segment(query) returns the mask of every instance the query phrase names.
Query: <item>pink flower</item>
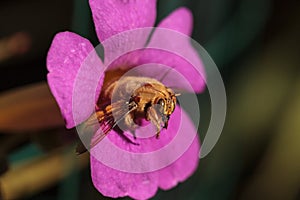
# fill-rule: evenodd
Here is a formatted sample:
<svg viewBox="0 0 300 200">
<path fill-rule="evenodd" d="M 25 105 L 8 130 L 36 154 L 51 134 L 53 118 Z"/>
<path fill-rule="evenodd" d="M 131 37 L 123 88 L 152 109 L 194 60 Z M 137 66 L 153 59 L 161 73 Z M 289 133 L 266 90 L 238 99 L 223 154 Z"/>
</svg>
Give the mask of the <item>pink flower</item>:
<svg viewBox="0 0 300 200">
<path fill-rule="evenodd" d="M 107 39 L 121 32 L 138 28 L 153 27 L 156 16 L 156 0 L 131 1 L 111 0 L 89 0 L 90 5 L 93 15 L 97 36 L 104 45 L 105 57 L 103 62 L 96 55 L 92 44 L 86 39 L 74 33 L 68 32 L 57 33 L 53 41 L 47 57 L 48 77 L 48 82 L 52 92 L 57 101 L 66 122 L 66 128 L 72 128 L 86 120 L 92 113 L 84 99 L 77 101 L 80 105 L 79 118 L 74 120 L 73 109 L 73 95 L 76 78 L 85 59 L 89 54 L 93 57 L 91 65 L 103 71 L 100 77 L 95 77 L 94 68 L 84 74 L 89 79 L 94 77 L 100 80 L 97 89 L 96 96 L 100 92 L 106 72 L 113 69 L 129 69 L 142 64 L 155 63 L 166 65 L 175 69 L 184 77 L 189 80 L 193 91 L 200 92 L 204 89 L 203 71 L 202 63 L 197 54 L 190 44 L 189 39 L 176 38 L 155 30 L 150 39 L 146 49 L 128 53 L 117 59 L 113 59 L 116 51 L 121 51 L 115 43 L 104 43 Z M 137 138 L 136 141 L 139 145 L 132 144 L 125 140 L 113 129 L 106 138 L 91 150 L 91 163 L 92 179 L 95 186 L 103 195 L 111 197 L 119 197 L 128 196 L 138 199 L 146 199 L 154 196 L 158 188 L 166 190 L 187 179 L 197 168 L 200 145 L 195 126 L 178 104 L 170 119 L 168 128 L 163 130 L 159 139 L 154 137 L 146 138 Z M 189 10 L 185 8 L 179 8 L 158 24 L 158 28 L 164 28 L 176 31 L 189 36 L 192 30 L 192 16 Z M 128 35 L 119 39 L 120 44 L 130 45 L 136 47 L 143 48 L 150 34 L 146 30 L 146 34 Z M 94 90 L 92 85 L 88 81 L 77 89 L 84 97 Z M 98 158 L 106 159 L 113 164 L 122 165 L 126 168 L 132 166 L 133 171 L 119 170 L 108 165 Z M 172 151 L 163 151 L 159 154 L 152 154 L 146 159 L 142 156 L 137 158 L 134 154 L 141 155 L 157 151 L 171 144 Z M 171 86 L 181 88 L 180 80 L 174 81 L 171 75 L 165 78 L 164 83 Z M 157 71 L 148 67 L 143 73 L 153 77 Z M 133 153 L 128 156 L 120 154 L 115 147 Z M 139 169 L 148 168 L 151 164 L 156 170 L 143 172 Z M 159 50 L 162 40 L 167 42 L 164 46 L 168 51 Z M 187 145 L 185 151 L 177 157 L 173 155 L 180 153 L 183 145 Z M 175 52 L 188 58 L 189 62 L 180 56 L 170 53 Z M 116 146 L 105 146 L 108 140 Z M 192 65 L 197 65 L 198 69 L 202 70 L 200 74 Z M 184 137 L 177 137 L 179 131 Z M 156 167 L 163 163 L 166 167 Z M 130 134 L 125 135 L 132 139 Z M 134 174 L 134 170 L 139 171 Z"/>
</svg>

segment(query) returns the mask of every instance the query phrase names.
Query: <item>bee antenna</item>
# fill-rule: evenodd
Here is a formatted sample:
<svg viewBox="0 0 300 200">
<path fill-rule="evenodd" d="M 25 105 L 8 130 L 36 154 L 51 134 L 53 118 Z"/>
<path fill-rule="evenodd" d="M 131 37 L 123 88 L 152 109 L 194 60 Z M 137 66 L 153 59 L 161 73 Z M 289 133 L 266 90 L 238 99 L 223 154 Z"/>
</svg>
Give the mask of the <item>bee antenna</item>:
<svg viewBox="0 0 300 200">
<path fill-rule="evenodd" d="M 170 67 L 163 75 L 159 80 L 161 83 L 171 71 L 173 68 Z"/>
</svg>

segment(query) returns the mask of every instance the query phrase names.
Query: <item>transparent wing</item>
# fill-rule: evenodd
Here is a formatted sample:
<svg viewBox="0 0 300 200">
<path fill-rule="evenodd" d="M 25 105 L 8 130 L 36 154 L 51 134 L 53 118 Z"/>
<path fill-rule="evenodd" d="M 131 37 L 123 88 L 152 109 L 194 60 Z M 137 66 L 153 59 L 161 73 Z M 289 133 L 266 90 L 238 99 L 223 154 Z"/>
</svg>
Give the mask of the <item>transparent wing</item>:
<svg viewBox="0 0 300 200">
<path fill-rule="evenodd" d="M 135 110 L 137 107 L 135 103 L 134 102 L 128 103 L 121 100 L 119 101 L 106 106 L 103 108 L 100 107 L 98 111 L 97 111 L 87 120 L 82 124 L 83 128 L 82 131 L 84 135 L 80 139 L 84 140 L 83 144 L 89 144 L 91 145 L 87 148 L 90 149 L 96 146 L 100 141 L 104 139 L 107 134 L 122 120 L 131 112 Z M 88 149 L 84 148 L 82 148 L 83 147 L 78 145 L 75 151 L 79 154 L 83 153 Z M 96 130 L 100 127 L 101 130 Z"/>
</svg>

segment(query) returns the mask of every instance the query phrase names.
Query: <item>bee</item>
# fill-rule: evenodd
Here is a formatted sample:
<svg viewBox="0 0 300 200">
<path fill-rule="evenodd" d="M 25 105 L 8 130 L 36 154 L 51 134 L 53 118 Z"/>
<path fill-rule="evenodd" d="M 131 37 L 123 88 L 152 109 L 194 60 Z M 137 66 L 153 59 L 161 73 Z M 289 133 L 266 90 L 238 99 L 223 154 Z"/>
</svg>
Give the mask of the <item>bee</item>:
<svg viewBox="0 0 300 200">
<path fill-rule="evenodd" d="M 139 127 L 139 121 L 144 120 L 151 122 L 156 128 L 156 138 L 159 138 L 161 130 L 168 128 L 168 122 L 172 113 L 174 112 L 177 100 L 177 96 L 181 94 L 175 94 L 173 90 L 167 87 L 162 83 L 155 79 L 147 77 L 131 76 L 126 76 L 119 79 L 114 77 L 110 81 L 104 80 L 104 84 L 96 107 L 96 111 L 85 123 L 85 127 L 95 123 L 99 123 L 102 130 L 100 134 L 91 136 L 93 137 L 90 147 L 91 148 L 98 144 L 109 132 L 117 126 L 130 131 L 136 140 L 135 130 Z M 78 154 L 85 152 L 86 150 L 78 146 L 76 150 Z"/>
</svg>

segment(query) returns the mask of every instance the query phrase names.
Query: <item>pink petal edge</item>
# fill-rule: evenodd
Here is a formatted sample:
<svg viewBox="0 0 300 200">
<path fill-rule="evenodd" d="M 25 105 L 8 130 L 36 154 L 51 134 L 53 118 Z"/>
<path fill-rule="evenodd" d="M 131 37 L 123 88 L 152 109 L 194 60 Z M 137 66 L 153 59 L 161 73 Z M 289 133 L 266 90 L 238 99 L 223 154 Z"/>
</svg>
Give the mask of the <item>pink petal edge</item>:
<svg viewBox="0 0 300 200">
<path fill-rule="evenodd" d="M 191 35 L 192 29 L 193 21 L 191 12 L 186 8 L 179 8 L 173 12 L 162 21 L 154 32 L 147 47 L 146 48 L 136 45 L 128 45 L 132 43 L 124 41 L 124 45 L 117 44 L 118 47 L 116 51 L 110 50 L 109 57 L 106 61 L 110 64 L 108 69 L 117 69 L 121 67 L 126 70 L 132 69 L 132 73 L 136 73 L 136 75 L 152 77 L 162 81 L 165 85 L 174 89 L 180 92 L 185 91 L 194 92 L 198 93 L 203 91 L 205 87 L 205 74 L 203 64 L 196 50 L 192 47 L 190 39 L 187 35 Z M 121 39 L 123 41 L 125 34 L 121 34 L 122 37 L 118 38 L 113 37 L 103 43 L 105 43 L 111 47 L 118 43 Z M 145 32 L 150 30 L 137 30 L 132 33 L 136 39 Z"/>
<path fill-rule="evenodd" d="M 116 34 L 129 30 L 138 28 L 149 27 L 153 27 L 156 17 L 156 0 L 145 0 L 141 1 L 131 0 L 88 0 L 91 8 L 96 31 L 98 37 L 101 43 L 102 42 L 107 39 Z"/>
<path fill-rule="evenodd" d="M 174 30 L 189 36 L 192 34 L 193 26 L 193 17 L 192 13 L 188 8 L 184 7 L 179 7 L 181 8 L 178 8 L 171 13 L 160 22 L 157 27 L 162 28 L 166 28 Z"/>
<path fill-rule="evenodd" d="M 143 63 L 151 62 L 158 63 L 171 67 L 177 71 L 187 79 L 190 83 L 194 90 L 193 92 L 202 92 L 205 87 L 205 76 L 204 67 L 199 55 L 191 44 L 190 37 L 187 37 L 192 33 L 193 21 L 192 12 L 188 9 L 183 7 L 177 9 L 159 23 L 158 28 L 160 29 L 156 29 L 147 47 L 150 48 L 141 58 Z M 172 72 L 169 76 L 174 85 L 180 88 L 181 82 L 179 82 L 172 80 Z"/>
<path fill-rule="evenodd" d="M 94 51 L 94 48 L 90 42 L 86 39 L 74 33 L 66 31 L 57 34 L 54 38 L 48 53 L 47 58 L 47 68 L 49 72 L 47 76 L 49 86 L 53 95 L 58 103 L 62 114 L 66 122 L 66 127 L 71 128 L 75 126 L 82 121 L 84 121 L 89 114 L 87 113 L 83 114 L 83 117 L 79 116 L 75 123 L 73 115 L 73 93 L 75 81 L 80 68 L 84 62 L 84 60 Z M 94 60 L 94 62 L 99 68 L 103 65 L 101 61 L 98 57 L 93 56 Z M 101 86 L 101 82 L 97 92 L 99 93 Z M 86 84 L 86 88 L 88 88 L 88 84 Z M 83 91 L 85 91 L 83 87 Z M 91 54 L 94 55 L 95 53 Z"/>
<path fill-rule="evenodd" d="M 110 152 L 110 150 L 108 149 L 104 149 L 100 142 L 91 152 L 91 172 L 94 185 L 98 190 L 101 193 L 105 196 L 114 197 L 112 198 L 128 196 L 135 199 L 147 199 L 154 196 L 158 188 L 166 190 L 176 186 L 180 182 L 185 180 L 192 175 L 197 168 L 199 160 L 200 143 L 198 137 L 196 136 L 186 151 L 176 160 L 170 165 L 156 171 L 143 173 L 130 173 L 117 170 L 107 166 L 97 159 L 98 157 L 97 152 L 101 151 Z M 178 120 L 182 120 L 181 124 L 186 131 L 190 132 L 197 133 L 193 124 L 185 112 L 179 108 L 178 108 L 176 112 L 172 114 L 169 127 L 161 136 L 162 137 L 158 140 L 154 138 L 142 139 L 140 145 L 134 145 L 120 140 L 120 136 L 114 131 L 110 131 L 109 139 L 118 146 L 123 149 L 134 150 L 130 152 L 136 152 L 135 148 L 140 148 L 140 151 L 145 152 L 142 150 L 147 149 L 151 151 L 151 145 L 146 145 L 147 141 L 151 141 L 154 146 L 160 146 L 155 144 L 162 141 L 163 145 L 167 145 L 173 138 L 176 134 L 172 128 L 178 124 Z M 110 155 L 112 159 L 118 162 L 129 163 L 143 167 L 147 163 L 139 162 L 134 162 L 131 160 L 125 160 L 123 156 L 119 157 L 114 156 L 114 152 L 111 152 Z M 157 161 L 161 162 L 163 158 L 167 160 L 170 159 L 164 155 L 158 154 Z M 180 148 L 181 143 L 177 143 L 177 148 Z M 155 161 L 148 160 L 148 164 Z M 173 153 L 172 149 L 169 153 Z"/>
</svg>

